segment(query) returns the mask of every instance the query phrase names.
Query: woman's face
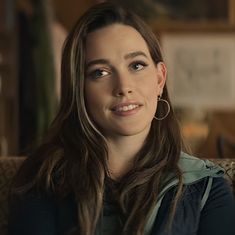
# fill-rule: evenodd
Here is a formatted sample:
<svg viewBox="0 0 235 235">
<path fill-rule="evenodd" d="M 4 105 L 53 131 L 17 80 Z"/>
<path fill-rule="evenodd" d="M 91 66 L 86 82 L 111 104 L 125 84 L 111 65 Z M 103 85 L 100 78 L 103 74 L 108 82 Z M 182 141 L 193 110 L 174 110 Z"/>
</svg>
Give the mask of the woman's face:
<svg viewBox="0 0 235 235">
<path fill-rule="evenodd" d="M 107 138 L 114 138 L 122 136 L 140 135 L 147 136 L 157 107 L 157 98 L 162 92 L 165 83 L 166 73 L 165 65 L 162 62 L 155 66 L 146 43 L 142 36 L 132 27 L 120 24 L 114 24 L 109 26 L 99 29 L 89 34 L 86 41 L 86 48 L 85 53 L 86 57 L 85 82 L 85 97 L 88 114 L 104 135 Z"/>
</svg>

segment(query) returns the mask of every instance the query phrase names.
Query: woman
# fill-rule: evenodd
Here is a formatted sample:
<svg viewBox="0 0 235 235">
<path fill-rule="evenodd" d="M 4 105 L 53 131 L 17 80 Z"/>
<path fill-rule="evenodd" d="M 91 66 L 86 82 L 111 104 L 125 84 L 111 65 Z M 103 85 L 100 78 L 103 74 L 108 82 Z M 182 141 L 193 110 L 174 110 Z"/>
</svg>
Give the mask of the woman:
<svg viewBox="0 0 235 235">
<path fill-rule="evenodd" d="M 33 234 L 37 235 L 70 234 L 88 235 L 99 234 L 119 234 L 138 235 L 147 234 L 158 235 L 223 234 L 232 235 L 235 231 L 232 219 L 235 215 L 234 199 L 228 185 L 222 177 L 222 170 L 208 162 L 203 161 L 183 153 L 179 129 L 168 96 L 166 84 L 166 69 L 157 40 L 154 35 L 141 19 L 119 6 L 108 3 L 102 3 L 90 9 L 83 15 L 67 38 L 64 48 L 62 62 L 62 89 L 60 109 L 48 133 L 46 140 L 36 152 L 26 160 L 15 179 L 11 200 L 9 227 L 9 234 Z M 215 224 L 219 215 L 221 221 Z"/>
</svg>

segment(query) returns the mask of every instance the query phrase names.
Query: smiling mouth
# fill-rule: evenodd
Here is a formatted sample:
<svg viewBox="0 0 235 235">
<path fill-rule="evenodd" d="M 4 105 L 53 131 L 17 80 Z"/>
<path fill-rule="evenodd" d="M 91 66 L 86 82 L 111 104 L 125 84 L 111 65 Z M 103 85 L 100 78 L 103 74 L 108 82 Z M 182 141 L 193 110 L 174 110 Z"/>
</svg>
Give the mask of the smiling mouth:
<svg viewBox="0 0 235 235">
<path fill-rule="evenodd" d="M 119 112 L 124 112 L 133 110 L 139 107 L 141 105 L 133 104 L 129 104 L 131 105 L 127 105 L 120 107 L 116 107 L 118 108 L 114 109 L 114 111 Z"/>
<path fill-rule="evenodd" d="M 111 109 L 111 110 L 115 112 L 122 113 L 128 112 L 138 109 L 141 105 L 142 107 L 142 105 L 134 103 L 130 104 L 126 104 L 118 105 Z"/>
</svg>

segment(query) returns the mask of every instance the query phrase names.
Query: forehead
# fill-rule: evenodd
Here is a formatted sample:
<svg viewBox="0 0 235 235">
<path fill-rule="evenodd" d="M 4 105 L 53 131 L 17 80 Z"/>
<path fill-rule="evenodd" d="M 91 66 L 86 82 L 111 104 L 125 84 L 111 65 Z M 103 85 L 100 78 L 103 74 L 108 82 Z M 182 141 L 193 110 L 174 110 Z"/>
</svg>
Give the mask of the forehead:
<svg viewBox="0 0 235 235">
<path fill-rule="evenodd" d="M 146 53 L 146 54 L 150 56 L 149 50 L 146 42 L 140 33 L 136 29 L 132 27 L 127 25 L 117 24 L 114 24 L 98 29 L 95 31 L 88 34 L 86 41 L 86 50 L 85 52 L 86 56 L 86 60 L 93 59 L 94 57 L 111 56 L 115 52 L 116 55 L 130 52 L 137 51 L 142 51 Z"/>
</svg>

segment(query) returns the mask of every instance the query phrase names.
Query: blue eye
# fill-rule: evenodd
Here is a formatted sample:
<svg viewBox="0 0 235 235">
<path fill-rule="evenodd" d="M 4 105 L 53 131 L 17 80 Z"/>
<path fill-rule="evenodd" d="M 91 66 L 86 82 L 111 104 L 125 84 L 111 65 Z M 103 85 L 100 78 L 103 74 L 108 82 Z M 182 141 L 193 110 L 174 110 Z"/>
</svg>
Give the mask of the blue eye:
<svg viewBox="0 0 235 235">
<path fill-rule="evenodd" d="M 97 79 L 108 75 L 110 73 L 105 70 L 101 69 L 96 69 L 90 73 L 89 76 L 93 79 Z"/>
<path fill-rule="evenodd" d="M 146 68 L 147 64 L 143 62 L 135 62 L 130 65 L 130 66 L 132 70 L 137 71 L 144 69 L 145 66 Z"/>
</svg>

